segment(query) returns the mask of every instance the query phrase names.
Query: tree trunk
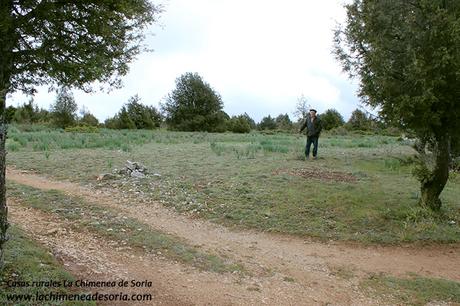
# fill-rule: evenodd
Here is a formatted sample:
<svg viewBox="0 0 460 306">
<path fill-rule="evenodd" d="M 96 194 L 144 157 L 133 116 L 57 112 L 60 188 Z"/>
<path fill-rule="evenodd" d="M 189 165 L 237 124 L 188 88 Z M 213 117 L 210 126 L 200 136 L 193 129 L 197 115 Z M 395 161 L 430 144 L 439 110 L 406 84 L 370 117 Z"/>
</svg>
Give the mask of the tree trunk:
<svg viewBox="0 0 460 306">
<path fill-rule="evenodd" d="M 421 195 L 420 204 L 424 207 L 430 208 L 432 210 L 436 211 L 440 209 L 442 204 L 439 197 L 447 182 L 449 175 L 449 160 L 450 156 L 449 147 L 449 139 L 447 135 L 445 135 L 437 138 L 437 143 L 434 154 L 435 156 L 435 165 L 429 176 L 422 181 L 421 188 Z"/>
<path fill-rule="evenodd" d="M 4 244 L 8 239 L 7 230 L 9 225 L 7 219 L 8 209 L 6 199 L 6 157 L 5 145 L 7 133 L 6 112 L 6 98 L 10 85 L 10 80 L 13 69 L 13 53 L 12 53 L 14 41 L 14 25 L 11 21 L 11 13 L 13 10 L 14 1 L 2 1 L 0 3 L 0 19 L 2 23 L 0 27 L 0 108 L 0 270 L 3 270 L 4 260 Z"/>
<path fill-rule="evenodd" d="M 7 127 L 5 113 L 6 89 L 1 88 L 5 86 L 0 86 L 0 271 L 3 267 L 4 261 L 4 244 L 8 239 L 7 230 L 9 225 L 7 219 L 8 209 L 6 201 L 6 157 L 6 151 L 5 146 L 7 131 Z"/>
</svg>

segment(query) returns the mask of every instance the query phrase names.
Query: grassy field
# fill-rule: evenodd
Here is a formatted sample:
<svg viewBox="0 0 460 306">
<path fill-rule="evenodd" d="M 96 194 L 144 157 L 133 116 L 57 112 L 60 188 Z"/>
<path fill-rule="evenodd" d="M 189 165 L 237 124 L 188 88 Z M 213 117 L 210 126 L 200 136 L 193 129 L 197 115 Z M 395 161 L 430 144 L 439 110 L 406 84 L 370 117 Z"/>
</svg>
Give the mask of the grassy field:
<svg viewBox="0 0 460 306">
<path fill-rule="evenodd" d="M 302 136 L 278 134 L 269 135 L 254 133 L 242 135 L 153 131 L 124 131 L 102 130 L 97 133 L 72 133 L 35 126 L 11 126 L 9 132 L 7 161 L 9 166 L 34 171 L 61 180 L 68 180 L 97 187 L 116 187 L 133 197 L 133 205 L 141 198 L 155 199 L 178 211 L 231 226 L 313 237 L 320 239 L 353 240 L 368 243 L 446 242 L 460 242 L 460 176 L 453 172 L 442 195 L 443 208 L 441 213 L 434 215 L 418 208 L 419 186 L 411 173 L 411 156 L 415 153 L 408 143 L 395 137 L 372 135 L 324 135 L 320 138 L 319 159 L 304 161 L 303 154 L 305 140 Z M 97 181 L 96 176 L 124 167 L 126 160 L 140 162 L 148 168 L 152 175 L 140 180 L 121 178 L 105 181 Z"/>
</svg>

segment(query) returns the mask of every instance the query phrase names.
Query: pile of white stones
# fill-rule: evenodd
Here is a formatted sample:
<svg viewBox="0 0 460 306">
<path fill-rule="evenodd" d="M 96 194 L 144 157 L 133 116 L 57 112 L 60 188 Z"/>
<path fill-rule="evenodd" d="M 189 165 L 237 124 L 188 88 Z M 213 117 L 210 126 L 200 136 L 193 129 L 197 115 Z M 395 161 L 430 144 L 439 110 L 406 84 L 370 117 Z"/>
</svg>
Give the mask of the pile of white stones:
<svg viewBox="0 0 460 306">
<path fill-rule="evenodd" d="M 127 160 L 124 168 L 120 169 L 113 169 L 112 173 L 108 173 L 102 174 L 98 176 L 97 180 L 108 180 L 113 179 L 120 178 L 120 176 L 126 177 L 139 178 L 143 178 L 147 177 L 148 173 L 148 169 L 143 165 L 140 163 Z M 161 176 L 158 174 L 154 174 L 154 176 Z"/>
</svg>

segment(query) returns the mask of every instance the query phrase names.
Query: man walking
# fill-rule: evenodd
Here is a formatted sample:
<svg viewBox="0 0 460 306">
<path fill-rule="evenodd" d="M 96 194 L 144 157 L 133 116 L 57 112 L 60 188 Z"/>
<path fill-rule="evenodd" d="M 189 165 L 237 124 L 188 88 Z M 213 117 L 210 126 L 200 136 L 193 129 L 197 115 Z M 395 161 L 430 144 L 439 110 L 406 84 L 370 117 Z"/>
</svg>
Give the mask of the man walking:
<svg viewBox="0 0 460 306">
<path fill-rule="evenodd" d="M 322 129 L 321 121 L 317 115 L 317 111 L 314 109 L 310 109 L 309 114 L 306 119 L 299 132 L 300 134 L 307 127 L 307 141 L 305 151 L 306 158 L 309 159 L 310 151 L 311 144 L 313 144 L 313 158 L 317 160 L 318 142 L 319 136 Z"/>
</svg>

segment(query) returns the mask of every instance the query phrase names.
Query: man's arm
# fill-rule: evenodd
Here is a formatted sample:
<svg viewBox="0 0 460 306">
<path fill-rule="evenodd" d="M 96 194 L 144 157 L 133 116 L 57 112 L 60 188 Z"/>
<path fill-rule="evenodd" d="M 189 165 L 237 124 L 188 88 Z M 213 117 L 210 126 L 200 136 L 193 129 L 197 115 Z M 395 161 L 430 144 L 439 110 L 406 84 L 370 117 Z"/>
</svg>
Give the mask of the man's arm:
<svg viewBox="0 0 460 306">
<path fill-rule="evenodd" d="M 320 120 L 318 116 L 317 129 L 317 133 L 319 137 L 320 132 L 321 134 L 322 128 L 323 128 L 321 118 Z"/>
<path fill-rule="evenodd" d="M 301 127 L 299 131 L 300 134 L 307 126 L 307 122 L 305 118 L 304 122 Z"/>
</svg>

